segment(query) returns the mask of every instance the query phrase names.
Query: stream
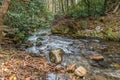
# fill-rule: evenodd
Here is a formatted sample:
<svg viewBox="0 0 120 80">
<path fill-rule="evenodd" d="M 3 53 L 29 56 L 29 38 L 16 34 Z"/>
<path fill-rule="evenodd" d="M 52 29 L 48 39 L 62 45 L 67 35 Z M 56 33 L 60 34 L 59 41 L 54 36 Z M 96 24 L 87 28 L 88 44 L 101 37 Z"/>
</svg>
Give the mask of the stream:
<svg viewBox="0 0 120 80">
<path fill-rule="evenodd" d="M 108 79 L 105 80 L 120 80 L 120 42 L 103 41 L 98 39 L 75 39 L 67 37 L 59 36 L 51 34 L 51 30 L 49 29 L 44 30 L 44 29 L 34 33 L 34 35 L 30 37 L 29 37 L 28 41 L 30 41 L 34 44 L 26 49 L 26 51 L 30 53 L 35 54 L 46 57 L 46 59 L 49 63 L 49 52 L 53 49 L 59 48 L 63 50 L 66 53 L 63 55 L 63 59 L 60 65 L 62 65 L 64 66 L 76 63 L 77 66 L 84 66 L 87 70 L 89 74 L 87 75 L 88 77 L 95 76 L 103 76 Z M 67 74 L 60 74 L 50 73 L 49 75 L 48 73 L 48 78 L 45 79 L 47 80 L 71 80 Z M 102 61 L 97 62 L 89 59 L 89 57 L 87 57 L 91 54 L 102 54 L 100 55 L 104 56 L 104 60 Z M 83 80 L 89 80 L 85 78 L 84 78 Z M 99 80 L 104 80 L 102 79 L 98 79 Z M 93 79 L 93 80 L 97 80 L 97 79 Z"/>
</svg>

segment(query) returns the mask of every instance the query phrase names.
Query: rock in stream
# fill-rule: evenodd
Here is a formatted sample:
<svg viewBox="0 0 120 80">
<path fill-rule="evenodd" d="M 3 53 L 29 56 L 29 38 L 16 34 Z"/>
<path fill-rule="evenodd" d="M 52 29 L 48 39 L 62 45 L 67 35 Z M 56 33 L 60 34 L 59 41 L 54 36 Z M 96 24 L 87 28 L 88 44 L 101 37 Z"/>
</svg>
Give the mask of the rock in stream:
<svg viewBox="0 0 120 80">
<path fill-rule="evenodd" d="M 58 48 L 57 49 L 51 50 L 49 54 L 49 58 L 51 62 L 56 63 L 60 63 L 62 61 L 62 57 L 64 53 L 64 51 L 62 49 Z"/>
</svg>

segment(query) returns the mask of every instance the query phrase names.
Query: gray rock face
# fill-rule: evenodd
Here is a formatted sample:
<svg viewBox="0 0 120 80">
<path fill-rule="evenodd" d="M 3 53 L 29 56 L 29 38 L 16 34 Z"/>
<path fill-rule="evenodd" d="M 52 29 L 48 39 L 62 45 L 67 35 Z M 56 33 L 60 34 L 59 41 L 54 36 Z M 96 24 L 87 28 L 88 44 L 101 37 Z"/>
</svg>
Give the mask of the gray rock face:
<svg viewBox="0 0 120 80">
<path fill-rule="evenodd" d="M 58 48 L 56 49 L 54 49 L 50 51 L 49 56 L 50 61 L 54 63 L 60 63 L 62 60 L 62 56 L 64 53 L 64 51 L 62 49 Z"/>
</svg>

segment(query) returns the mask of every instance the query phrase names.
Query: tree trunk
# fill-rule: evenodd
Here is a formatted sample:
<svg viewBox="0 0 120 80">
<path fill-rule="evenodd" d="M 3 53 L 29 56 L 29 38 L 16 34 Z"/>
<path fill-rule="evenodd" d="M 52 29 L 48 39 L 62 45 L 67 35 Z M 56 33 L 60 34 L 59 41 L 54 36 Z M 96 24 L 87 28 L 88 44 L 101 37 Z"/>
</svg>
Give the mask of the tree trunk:
<svg viewBox="0 0 120 80">
<path fill-rule="evenodd" d="M 6 14 L 8 10 L 9 4 L 11 0 L 3 0 L 2 3 L 0 11 L 0 47 L 1 45 L 3 35 L 2 32 L 5 27 L 3 25 L 4 19 Z"/>
<path fill-rule="evenodd" d="M 11 0 L 3 0 L 2 3 L 2 5 L 0 11 L 0 25 L 3 25 L 4 19 L 6 14 L 8 10 L 9 4 Z"/>
<path fill-rule="evenodd" d="M 65 15 L 64 3 L 64 0 L 61 0 L 61 5 L 62 11 Z"/>
</svg>

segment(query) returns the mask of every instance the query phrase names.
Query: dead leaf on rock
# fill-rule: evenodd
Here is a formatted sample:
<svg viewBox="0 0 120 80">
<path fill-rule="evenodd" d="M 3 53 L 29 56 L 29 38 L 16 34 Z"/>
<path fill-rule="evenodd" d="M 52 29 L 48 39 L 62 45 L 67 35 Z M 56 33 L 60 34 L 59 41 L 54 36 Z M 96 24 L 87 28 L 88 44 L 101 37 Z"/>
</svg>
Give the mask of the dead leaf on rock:
<svg viewBox="0 0 120 80">
<path fill-rule="evenodd" d="M 66 71 L 74 71 L 76 66 L 76 64 L 71 64 L 73 65 L 68 65 L 66 69 Z"/>
</svg>

